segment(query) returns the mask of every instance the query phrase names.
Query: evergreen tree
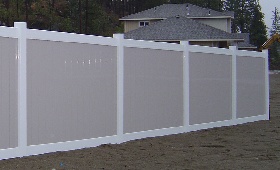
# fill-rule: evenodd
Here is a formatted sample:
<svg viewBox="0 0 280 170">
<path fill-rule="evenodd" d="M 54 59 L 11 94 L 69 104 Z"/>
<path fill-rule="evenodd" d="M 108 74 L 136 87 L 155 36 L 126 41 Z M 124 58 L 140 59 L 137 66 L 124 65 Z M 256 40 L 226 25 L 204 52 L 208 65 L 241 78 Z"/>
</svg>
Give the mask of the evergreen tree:
<svg viewBox="0 0 280 170">
<path fill-rule="evenodd" d="M 270 69 L 275 70 L 275 69 L 279 70 L 280 68 L 280 43 L 278 42 L 274 42 L 270 47 L 269 55 L 270 65 Z M 275 7 L 275 10 L 273 12 L 273 18 L 272 27 L 270 31 L 271 36 L 272 36 L 277 33 L 280 34 L 280 17 L 278 8 Z"/>
<path fill-rule="evenodd" d="M 15 21 L 26 21 L 29 28 L 63 31 L 109 36 L 116 32 L 121 32 L 121 24 L 118 19 L 120 17 L 139 12 L 166 3 L 190 3 L 199 6 L 219 11 L 231 10 L 235 12 L 235 18 L 232 24 L 232 28 L 233 32 L 253 32 L 251 39 L 255 44 L 259 45 L 258 40 L 263 41 L 260 35 L 265 35 L 265 33 L 261 31 L 255 31 L 253 28 L 263 27 L 261 22 L 263 15 L 260 13 L 259 8 L 255 8 L 258 3 L 258 0 L 77 0 L 8 0 L 0 1 L 0 24 L 10 26 L 12 26 Z"/>
<path fill-rule="evenodd" d="M 273 12 L 273 16 L 272 21 L 273 19 L 272 26 L 270 32 L 270 34 L 271 36 L 275 34 L 276 33 L 280 34 L 280 16 L 278 8 L 276 8 L 276 6 L 274 11 L 271 12 Z"/>
<path fill-rule="evenodd" d="M 90 34 L 106 36 L 111 36 L 114 34 L 113 33 L 122 31 L 119 24 L 118 18 L 114 13 L 109 11 L 101 4 L 93 0 L 88 0 L 88 7 L 85 6 L 87 15 L 89 16 L 85 17 L 85 19 L 86 19 L 84 23 L 85 28 L 85 32 L 83 33 Z"/>
<path fill-rule="evenodd" d="M 224 3 L 224 10 L 229 11 L 233 11 L 234 13 L 234 18 L 232 22 L 232 32 L 235 33 L 239 32 L 244 33 L 249 33 L 250 26 L 253 16 L 254 15 L 252 15 L 255 8 L 258 4 L 258 0 L 225 0 Z"/>
<path fill-rule="evenodd" d="M 259 49 L 263 43 L 267 40 L 267 35 L 266 26 L 264 22 L 264 15 L 261 11 L 261 8 L 259 4 L 258 4 L 253 7 L 252 17 L 249 29 L 250 37 L 250 43 L 256 45 Z"/>
<path fill-rule="evenodd" d="M 221 0 L 171 0 L 168 2 L 172 3 L 176 3 L 180 4 L 185 3 L 191 3 L 191 4 L 206 8 L 212 9 L 218 11 L 222 11 L 223 9 L 223 1 Z"/>
<path fill-rule="evenodd" d="M 227 0 L 225 1 L 224 2 L 224 10 L 230 11 L 234 11 L 235 16 L 232 22 L 232 32 L 235 33 L 241 32 L 242 33 L 249 33 L 250 35 L 250 43 L 257 46 L 259 48 L 267 39 L 267 35 L 266 26 L 264 22 L 264 15 L 261 11 L 261 8 L 259 4 L 259 0 Z"/>
</svg>

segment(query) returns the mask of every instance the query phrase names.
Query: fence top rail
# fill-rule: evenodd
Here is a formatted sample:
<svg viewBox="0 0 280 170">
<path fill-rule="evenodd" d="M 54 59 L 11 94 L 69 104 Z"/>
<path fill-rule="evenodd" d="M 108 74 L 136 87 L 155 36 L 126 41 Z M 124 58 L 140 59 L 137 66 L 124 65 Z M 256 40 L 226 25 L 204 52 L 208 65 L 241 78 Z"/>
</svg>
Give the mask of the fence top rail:
<svg viewBox="0 0 280 170">
<path fill-rule="evenodd" d="M 149 49 L 167 50 L 174 51 L 179 51 L 183 52 L 183 48 L 182 45 L 173 43 L 161 42 L 147 41 L 141 40 L 123 39 L 123 43 L 124 47 L 146 48 Z"/>
<path fill-rule="evenodd" d="M 0 37 L 13 38 L 18 38 L 17 31 L 17 29 L 13 27 L 0 26 Z"/>
<path fill-rule="evenodd" d="M 88 35 L 72 33 L 61 32 L 51 31 L 41 30 L 31 29 L 27 29 L 27 31 L 26 33 L 27 39 L 36 40 L 58 41 L 61 42 L 79 43 L 94 44 L 111 46 L 116 46 L 117 42 L 116 39 L 109 37 L 104 37 L 92 35 Z"/>
<path fill-rule="evenodd" d="M 237 56 L 251 57 L 266 58 L 268 57 L 266 51 L 261 52 L 253 51 L 239 50 L 237 50 L 236 53 Z"/>
<path fill-rule="evenodd" d="M 32 29 L 26 29 L 26 38 L 33 40 L 40 40 L 53 41 L 64 42 L 77 43 L 94 44 L 98 45 L 117 46 L 118 44 L 116 38 L 91 35 L 78 34 L 74 33 L 59 32 L 55 31 L 51 31 Z M 124 47 L 129 47 L 153 49 L 163 50 L 178 51 L 183 52 L 185 47 L 181 44 L 162 42 L 147 41 L 141 40 L 122 39 L 121 42 Z M 232 55 L 232 50 L 230 49 L 194 45 L 188 45 L 187 47 L 189 52 L 206 53 L 220 54 L 227 55 Z M 0 26 L 0 37 L 13 38 L 19 38 L 18 32 L 18 28 L 12 27 Z M 241 50 L 236 50 L 236 55 L 239 56 L 252 57 L 267 58 L 267 52 L 261 52 Z"/>
<path fill-rule="evenodd" d="M 232 55 L 232 51 L 229 49 L 214 47 L 203 46 L 195 45 L 189 45 L 188 48 L 189 46 L 189 50 L 190 52 L 201 53 L 206 53 L 217 54 L 228 55 Z"/>
</svg>

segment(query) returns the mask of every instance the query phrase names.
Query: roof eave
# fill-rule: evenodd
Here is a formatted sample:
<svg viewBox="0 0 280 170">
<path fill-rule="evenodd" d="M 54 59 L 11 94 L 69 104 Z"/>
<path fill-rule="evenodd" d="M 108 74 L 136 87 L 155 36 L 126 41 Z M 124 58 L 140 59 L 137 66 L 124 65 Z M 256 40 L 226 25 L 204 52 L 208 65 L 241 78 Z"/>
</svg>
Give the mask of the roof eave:
<svg viewBox="0 0 280 170">
<path fill-rule="evenodd" d="M 207 16 L 197 17 L 193 17 L 189 16 L 191 17 L 187 17 L 185 18 L 194 19 L 210 19 L 208 18 L 213 19 L 224 19 L 229 18 L 233 19 L 233 17 L 229 16 Z M 163 17 L 161 18 L 136 18 L 124 19 L 122 18 L 118 20 L 122 21 L 134 21 L 149 20 L 157 20 L 168 19 Z"/>
<path fill-rule="evenodd" d="M 188 17 L 186 18 L 193 19 L 210 19 L 208 18 L 215 19 L 224 19 L 229 18 L 234 19 L 234 17 L 230 16 L 203 16 L 199 17 Z"/>
<path fill-rule="evenodd" d="M 168 41 L 175 41 L 173 42 L 177 41 L 175 42 L 182 41 L 190 41 L 203 42 L 207 42 L 211 41 L 212 42 L 227 41 L 239 41 L 237 42 L 241 41 L 245 41 L 242 39 L 196 39 L 182 40 L 177 40 L 173 39 L 171 40 L 171 39 L 169 40 L 165 39 L 167 40 L 162 39 L 160 40 L 146 40 L 149 41 L 164 41 L 162 42 L 166 41 L 164 42 Z M 144 41 L 146 41 L 145 39 Z"/>
<path fill-rule="evenodd" d="M 256 47 L 242 47 L 238 46 L 239 49 L 256 49 L 258 47 L 254 46 Z"/>
<path fill-rule="evenodd" d="M 118 19 L 121 21 L 135 21 L 148 20 L 157 20 L 168 19 L 166 18 L 136 18 L 132 19 Z"/>
<path fill-rule="evenodd" d="M 235 41 L 240 42 L 244 41 L 244 39 L 190 39 L 186 41 Z"/>
</svg>

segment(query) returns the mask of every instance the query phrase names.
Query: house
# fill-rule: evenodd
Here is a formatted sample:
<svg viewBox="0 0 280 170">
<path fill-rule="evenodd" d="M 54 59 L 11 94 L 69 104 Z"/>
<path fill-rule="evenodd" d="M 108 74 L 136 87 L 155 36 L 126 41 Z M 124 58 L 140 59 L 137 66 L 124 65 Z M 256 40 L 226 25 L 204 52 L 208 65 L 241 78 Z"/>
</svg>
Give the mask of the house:
<svg viewBox="0 0 280 170">
<path fill-rule="evenodd" d="M 236 34 L 231 34 L 231 21 L 234 17 L 234 12 L 221 12 L 186 3 L 187 4 L 165 4 L 134 14 L 123 17 L 120 20 L 124 22 L 124 37 L 127 39 L 146 40 L 170 42 L 173 42 L 177 43 L 181 41 L 189 41 L 190 44 L 199 45 L 219 47 L 227 47 L 230 45 L 238 45 L 238 43 L 245 41 L 245 38 Z M 246 45 L 247 43 L 242 45 Z"/>
<path fill-rule="evenodd" d="M 224 48 L 228 46 L 228 42 L 236 42 L 243 41 L 243 38 L 239 38 L 234 34 L 224 31 L 194 20 L 179 16 L 177 16 L 158 21 L 158 22 L 145 27 L 133 30 L 128 32 L 124 35 L 126 39 L 147 40 L 157 41 L 162 42 L 169 42 L 178 43 L 183 40 L 188 41 L 192 45 L 198 45 L 219 47 Z"/>
<path fill-rule="evenodd" d="M 240 42 L 239 41 L 237 45 L 240 50 L 249 50 L 247 51 L 257 50 L 258 47 L 251 44 L 250 43 L 250 34 L 248 33 L 235 33 L 237 37 L 242 38 L 240 39 L 244 39 L 244 41 Z M 234 34 L 233 32 L 232 34 Z"/>
</svg>

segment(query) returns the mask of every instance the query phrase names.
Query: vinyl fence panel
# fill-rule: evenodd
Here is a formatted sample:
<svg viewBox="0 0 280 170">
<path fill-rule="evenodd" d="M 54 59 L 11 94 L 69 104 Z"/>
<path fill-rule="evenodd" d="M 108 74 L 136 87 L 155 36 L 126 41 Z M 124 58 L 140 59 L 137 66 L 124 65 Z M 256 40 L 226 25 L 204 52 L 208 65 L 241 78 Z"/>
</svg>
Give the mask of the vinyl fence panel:
<svg viewBox="0 0 280 170">
<path fill-rule="evenodd" d="M 124 51 L 124 107 L 124 133 L 128 133 L 165 128 L 183 126 L 183 52 L 160 50 L 133 48 L 125 48 Z"/>
<path fill-rule="evenodd" d="M 190 125 L 197 124 L 206 123 L 227 120 L 231 119 L 231 111 L 232 97 L 231 93 L 232 87 L 231 58 L 230 56 L 218 54 L 196 53 L 191 52 L 190 55 L 189 71 L 190 77 Z"/>
<path fill-rule="evenodd" d="M 265 99 L 266 101 L 265 92 L 265 59 L 263 58 L 241 56 L 237 56 L 237 112 L 237 117 L 240 118 L 255 116 L 261 115 L 265 112 L 266 108 L 265 103 L 266 105 Z"/>
<path fill-rule="evenodd" d="M 117 91 L 116 80 L 117 76 L 116 71 L 116 47 L 98 45 L 58 42 L 35 40 L 27 40 L 27 68 L 27 76 L 28 82 L 27 86 L 28 120 L 28 145 L 32 145 L 52 143 L 93 138 L 116 135 L 117 122 L 116 115 L 116 95 Z"/>
<path fill-rule="evenodd" d="M 18 73 L 17 64 L 17 39 L 11 38 L 6 38 L 0 37 L 0 95 L 0 149 L 14 148 L 18 146 L 17 141 L 18 143 L 18 126 L 17 105 L 17 76 L 17 71 Z"/>
</svg>

